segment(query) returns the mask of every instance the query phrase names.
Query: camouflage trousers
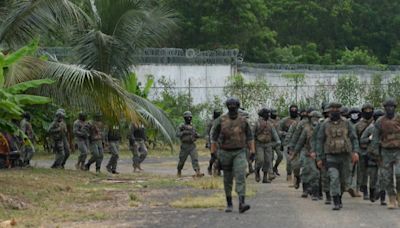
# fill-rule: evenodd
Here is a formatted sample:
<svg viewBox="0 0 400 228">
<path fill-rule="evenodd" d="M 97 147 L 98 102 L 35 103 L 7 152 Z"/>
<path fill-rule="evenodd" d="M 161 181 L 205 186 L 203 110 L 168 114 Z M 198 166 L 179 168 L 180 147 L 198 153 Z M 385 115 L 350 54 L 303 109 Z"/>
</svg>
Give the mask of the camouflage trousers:
<svg viewBox="0 0 400 228">
<path fill-rule="evenodd" d="M 88 140 L 84 139 L 78 139 L 77 137 L 76 141 L 78 149 L 80 153 L 78 159 L 78 163 L 82 169 L 84 165 L 86 161 L 86 160 L 89 150 L 89 144 Z"/>
<path fill-rule="evenodd" d="M 134 144 L 130 147 L 132 153 L 132 157 L 133 167 L 136 167 L 144 161 L 147 156 L 148 151 L 146 147 L 145 142 L 144 140 L 136 140 Z"/>
<path fill-rule="evenodd" d="M 383 182 L 384 177 L 383 166 L 382 164 L 379 164 L 377 170 L 377 175 L 375 188 L 377 192 L 384 191 L 385 191 L 385 187 L 383 186 L 384 180 Z"/>
<path fill-rule="evenodd" d="M 63 163 L 65 158 L 65 149 L 64 142 L 61 140 L 59 140 L 54 142 L 53 150 L 55 154 L 55 159 L 53 165 L 52 164 L 51 168 L 61 168 L 63 167 Z"/>
<path fill-rule="evenodd" d="M 351 174 L 350 173 L 351 155 L 347 153 L 343 153 L 341 154 L 327 154 L 326 157 L 327 164 L 326 164 L 330 181 L 330 192 L 332 196 L 339 195 L 340 195 L 347 190 L 348 184 L 348 179 Z"/>
<path fill-rule="evenodd" d="M 362 186 L 367 186 L 368 178 L 368 164 L 367 151 L 366 151 L 363 149 L 361 149 L 361 153 L 359 155 L 359 161 L 357 167 L 357 184 L 356 189 L 359 189 L 361 185 Z"/>
<path fill-rule="evenodd" d="M 107 168 L 113 171 L 116 171 L 117 164 L 119 157 L 119 141 L 109 141 L 109 145 L 111 156 L 107 165 Z"/>
<path fill-rule="evenodd" d="M 255 168 L 256 170 L 260 170 L 262 167 L 263 172 L 267 172 L 270 170 L 272 162 L 272 156 L 273 150 L 272 152 L 272 147 L 267 144 L 256 142 L 256 149 Z"/>
<path fill-rule="evenodd" d="M 238 196 L 245 196 L 246 190 L 246 168 L 247 164 L 246 157 L 246 149 L 232 150 L 228 151 L 220 149 L 218 156 L 220 160 L 221 167 L 223 171 L 224 181 L 224 188 L 226 196 L 232 196 L 233 180 L 235 178 L 235 190 Z"/>
<path fill-rule="evenodd" d="M 180 149 L 178 166 L 177 167 L 178 170 L 182 170 L 186 161 L 187 158 L 190 154 L 193 170 L 196 170 L 194 171 L 200 170 L 200 168 L 198 158 L 198 153 L 196 147 L 197 146 L 193 143 L 188 144 L 184 143 L 182 143 Z"/>
<path fill-rule="evenodd" d="M 328 169 L 325 167 L 321 167 L 323 168 L 319 170 L 320 174 L 320 185 L 323 193 L 324 192 L 329 192 L 330 190 L 330 179 L 328 173 Z"/>
<path fill-rule="evenodd" d="M 95 163 L 96 167 L 96 170 L 98 170 L 101 168 L 101 164 L 103 159 L 104 154 L 102 142 L 101 140 L 97 140 L 92 142 L 91 142 L 90 146 L 91 150 L 91 156 L 87 164 L 87 166 L 89 166 L 94 163 Z"/>
<path fill-rule="evenodd" d="M 303 150 L 301 156 L 302 165 L 301 172 L 301 178 L 302 182 L 307 184 L 313 189 L 319 189 L 319 184 L 320 174 L 316 164 L 316 160 L 312 158 L 308 155 L 307 151 Z"/>
<path fill-rule="evenodd" d="M 21 149 L 22 152 L 21 156 L 21 160 L 22 160 L 24 164 L 29 164 L 35 152 L 35 149 L 33 145 L 29 144 L 25 145 L 23 145 Z"/>
<path fill-rule="evenodd" d="M 389 196 L 393 196 L 400 192 L 400 150 L 398 149 L 386 149 L 382 148 L 381 152 L 382 156 L 382 160 L 383 164 L 382 169 L 383 175 L 382 184 L 384 188 Z M 396 178 L 396 185 L 395 187 L 395 183 L 394 178 Z"/>
</svg>

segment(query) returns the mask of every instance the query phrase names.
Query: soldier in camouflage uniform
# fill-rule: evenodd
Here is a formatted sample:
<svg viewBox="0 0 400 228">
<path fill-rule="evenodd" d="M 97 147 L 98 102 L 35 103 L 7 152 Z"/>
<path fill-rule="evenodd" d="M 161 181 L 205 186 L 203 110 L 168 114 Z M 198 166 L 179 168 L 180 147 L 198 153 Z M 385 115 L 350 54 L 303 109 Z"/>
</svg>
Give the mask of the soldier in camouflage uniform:
<svg viewBox="0 0 400 228">
<path fill-rule="evenodd" d="M 141 167 L 141 163 L 146 159 L 148 151 L 145 142 L 147 141 L 146 132 L 144 127 L 143 124 L 140 125 L 132 123 L 130 126 L 130 132 L 128 135 L 129 143 L 129 147 L 132 153 L 132 158 L 133 172 L 142 171 L 144 170 Z"/>
<path fill-rule="evenodd" d="M 302 166 L 301 175 L 301 179 L 303 183 L 303 192 L 302 197 L 305 198 L 310 194 L 312 195 L 312 200 L 318 200 L 319 196 L 319 177 L 320 179 L 319 171 L 316 165 L 316 155 L 314 146 L 312 142 L 312 137 L 316 127 L 319 123 L 319 119 L 322 118 L 322 114 L 317 111 L 310 112 L 306 122 L 303 123 L 302 127 L 302 131 L 300 135 L 294 148 L 294 153 L 296 154 L 301 153 Z"/>
<path fill-rule="evenodd" d="M 30 122 L 31 117 L 29 113 L 24 113 L 23 115 L 23 119 L 21 120 L 20 125 L 21 130 L 29 140 L 24 140 L 22 148 L 22 154 L 21 158 L 24 166 L 28 167 L 30 166 L 30 162 L 35 152 L 34 144 L 35 142 L 35 135 L 32 126 Z"/>
<path fill-rule="evenodd" d="M 359 108 L 355 107 L 354 107 L 350 109 L 348 115 L 351 122 L 351 123 L 355 124 L 358 123 L 361 118 L 361 112 Z"/>
<path fill-rule="evenodd" d="M 360 148 L 362 144 L 363 145 L 367 146 L 367 153 L 366 157 L 367 167 L 367 179 L 369 176 L 369 181 L 370 191 L 369 198 L 372 203 L 379 199 L 381 200 L 381 205 L 386 205 L 385 200 L 385 195 L 386 195 L 385 191 L 378 182 L 378 179 L 382 179 L 378 176 L 380 176 L 382 168 L 381 163 L 381 156 L 376 156 L 372 153 L 370 153 L 372 149 L 370 144 L 372 139 L 374 130 L 375 130 L 374 123 L 378 118 L 384 115 L 384 112 L 381 110 L 375 110 L 373 116 L 374 120 L 363 132 L 360 138 Z"/>
<path fill-rule="evenodd" d="M 288 159 L 287 148 L 288 139 L 285 138 L 288 136 L 289 127 L 290 128 L 292 124 L 296 123 L 296 124 L 301 120 L 298 116 L 298 109 L 297 105 L 291 105 L 289 108 L 289 115 L 291 116 L 283 118 L 280 122 L 277 130 L 284 148 L 284 153 L 287 159 L 286 160 L 287 181 L 290 183 L 292 182 L 292 171 L 290 163 L 290 160 Z"/>
<path fill-rule="evenodd" d="M 108 131 L 107 136 L 110 150 L 111 156 L 108 163 L 106 167 L 107 171 L 113 174 L 118 174 L 120 173 L 116 171 L 118 159 L 119 159 L 119 143 L 121 139 L 121 135 L 119 125 L 115 125 L 108 129 Z"/>
<path fill-rule="evenodd" d="M 251 160 L 253 160 L 255 153 L 254 139 L 251 130 L 251 128 L 247 120 L 244 116 L 239 114 L 240 101 L 235 98 L 230 98 L 225 102 L 229 112 L 224 114 L 219 118 L 217 119 L 211 131 L 211 152 L 216 153 L 218 148 L 220 163 L 223 171 L 224 181 L 224 186 L 227 204 L 226 212 L 232 212 L 233 207 L 232 200 L 232 194 L 233 180 L 235 177 L 236 183 L 236 187 L 235 189 L 239 197 L 239 213 L 243 213 L 251 208 L 245 203 L 246 183 L 246 149 L 247 147 L 251 155 Z"/>
<path fill-rule="evenodd" d="M 377 120 L 375 123 L 375 130 L 373 134 L 373 138 L 371 144 L 373 153 L 378 157 L 380 148 L 383 166 L 383 185 L 389 197 L 388 209 L 393 209 L 398 208 L 398 204 L 400 200 L 400 129 L 400 115 L 396 114 L 397 102 L 393 99 L 387 99 L 384 103 L 385 115 Z M 396 187 L 393 175 L 396 179 Z"/>
<path fill-rule="evenodd" d="M 100 113 L 96 113 L 94 116 L 93 120 L 89 122 L 90 129 L 89 132 L 89 140 L 91 152 L 91 156 L 85 166 L 85 170 L 90 170 L 90 168 L 91 164 L 95 163 L 96 168 L 96 172 L 99 173 L 104 155 L 103 141 L 104 137 L 104 125 L 102 121 L 101 120 L 102 115 Z"/>
<path fill-rule="evenodd" d="M 180 138 L 181 144 L 178 164 L 177 169 L 177 174 L 179 178 L 181 176 L 181 172 L 184 166 L 186 159 L 190 155 L 192 163 L 192 166 L 195 172 L 197 177 L 205 176 L 200 172 L 200 168 L 198 158 L 198 154 L 195 142 L 199 137 L 192 123 L 192 114 L 190 111 L 186 111 L 183 115 L 185 123 L 181 124 L 178 128 L 176 136 Z"/>
<path fill-rule="evenodd" d="M 361 192 L 363 192 L 363 196 L 364 200 L 368 200 L 369 199 L 368 194 L 368 189 L 367 185 L 368 177 L 368 169 L 367 171 L 368 164 L 367 147 L 368 145 L 361 142 L 360 140 L 361 136 L 366 129 L 373 121 L 373 115 L 374 107 L 370 104 L 367 103 L 362 106 L 361 113 L 361 117 L 362 117 L 355 125 L 356 132 L 360 143 L 360 152 L 359 156 L 360 160 L 357 165 L 357 186 L 356 190 L 360 189 Z"/>
<path fill-rule="evenodd" d="M 266 108 L 262 108 L 258 114 L 260 118 L 259 118 L 254 129 L 254 136 L 256 145 L 255 174 L 255 178 L 256 182 L 260 182 L 260 173 L 261 167 L 263 170 L 263 178 L 262 183 L 269 183 L 272 178 L 268 178 L 268 172 L 270 169 L 272 161 L 272 152 L 273 154 L 272 148 L 281 143 L 278 135 L 275 128 L 273 126 L 268 120 L 270 111 Z"/>
<path fill-rule="evenodd" d="M 333 210 L 339 210 L 343 207 L 342 200 L 342 193 L 346 190 L 348 178 L 350 170 L 350 161 L 354 163 L 358 162 L 358 158 L 359 146 L 355 130 L 351 123 L 341 116 L 340 112 L 341 104 L 337 103 L 332 103 L 329 105 L 330 117 L 319 127 L 316 145 L 317 159 L 317 164 L 320 169 L 325 165 L 327 166 L 330 179 L 330 192 L 333 197 L 334 205 Z"/>
<path fill-rule="evenodd" d="M 80 154 L 78 158 L 77 164 L 75 165 L 76 169 L 80 169 L 84 170 L 84 166 L 86 162 L 87 155 L 89 151 L 89 126 L 87 122 L 86 121 L 86 113 L 80 112 L 77 120 L 74 122 L 73 127 L 73 134 Z"/>
<path fill-rule="evenodd" d="M 54 121 L 50 124 L 48 132 L 49 132 L 50 136 L 51 137 L 54 144 L 53 148 L 54 150 L 55 156 L 55 160 L 51 168 L 64 168 L 65 162 L 69 155 L 69 147 L 67 141 L 67 129 L 66 124 L 64 121 L 64 119 L 66 115 L 64 109 L 58 109 L 56 112 Z"/>
<path fill-rule="evenodd" d="M 283 155 L 281 149 L 281 145 L 277 145 L 274 147 L 273 148 L 273 153 L 274 151 L 275 152 L 277 157 L 276 158 L 275 164 L 273 166 L 270 173 L 271 176 L 280 176 L 278 169 L 279 165 L 281 162 L 283 158 Z M 278 128 L 280 120 L 280 118 L 278 117 L 276 109 L 271 109 L 270 118 L 270 122 L 274 127 L 278 133 Z M 272 155 L 272 162 L 274 159 L 274 153 Z M 279 134 L 278 135 L 279 137 Z"/>
<path fill-rule="evenodd" d="M 218 158 L 216 153 L 211 153 L 211 157 L 209 161 L 209 165 L 207 171 L 208 169 L 208 174 L 211 175 L 213 174 L 213 166 L 214 168 L 214 175 L 220 176 L 220 170 L 218 162 Z M 211 131 L 213 124 L 218 117 L 222 114 L 222 111 L 220 110 L 214 110 L 213 113 L 213 120 L 212 120 L 208 123 L 206 131 L 207 133 L 207 143 L 206 148 L 210 148 L 211 144 Z"/>
</svg>

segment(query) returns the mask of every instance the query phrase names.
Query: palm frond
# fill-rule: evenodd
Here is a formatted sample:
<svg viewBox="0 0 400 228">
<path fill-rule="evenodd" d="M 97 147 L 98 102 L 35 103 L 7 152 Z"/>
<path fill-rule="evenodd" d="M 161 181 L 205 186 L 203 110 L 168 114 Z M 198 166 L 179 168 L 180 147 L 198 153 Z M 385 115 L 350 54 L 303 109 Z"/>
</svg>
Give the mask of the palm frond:
<svg viewBox="0 0 400 228">
<path fill-rule="evenodd" d="M 66 27 L 71 24 L 80 25 L 85 15 L 82 10 L 70 1 L 66 0 L 37 0 L 33 1 L 27 0 L 19 0 L 9 6 L 12 10 L 11 11 L 3 22 L 0 27 L 0 43 L 6 43 L 9 48 L 13 49 L 29 42 L 31 39 L 40 34 L 47 34 L 52 32 L 56 32 L 55 28 Z"/>
</svg>

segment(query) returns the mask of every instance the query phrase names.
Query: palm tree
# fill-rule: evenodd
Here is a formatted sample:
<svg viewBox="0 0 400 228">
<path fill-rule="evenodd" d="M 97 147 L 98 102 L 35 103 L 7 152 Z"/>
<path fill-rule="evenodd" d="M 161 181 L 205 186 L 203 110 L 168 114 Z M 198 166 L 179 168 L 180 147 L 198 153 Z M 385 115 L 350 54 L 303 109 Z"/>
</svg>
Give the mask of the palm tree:
<svg viewBox="0 0 400 228">
<path fill-rule="evenodd" d="M 0 10 L 0 14 L 5 12 L 6 17 L 0 20 L 0 46 L 4 49 L 15 50 L 30 41 L 39 34 L 52 35 L 57 29 L 74 27 L 74 41 L 77 60 L 76 65 L 66 64 L 40 59 L 33 56 L 24 57 L 8 68 L 5 77 L 5 85 L 10 86 L 17 83 L 42 78 L 50 78 L 56 81 L 53 85 L 44 87 L 37 93 L 51 97 L 56 104 L 89 111 L 100 110 L 107 116 L 113 119 L 124 117 L 136 122 L 146 122 L 160 131 L 171 142 L 175 129 L 163 112 L 158 109 L 148 101 L 132 94 L 123 89 L 119 80 L 124 78 L 130 71 L 131 66 L 135 63 L 135 52 L 138 48 L 150 45 L 156 45 L 163 40 L 174 26 L 173 13 L 146 0 L 83 0 L 79 1 L 59 0 L 22 0 L 14 1 L 10 0 L 10 5 L 5 9 Z"/>
</svg>

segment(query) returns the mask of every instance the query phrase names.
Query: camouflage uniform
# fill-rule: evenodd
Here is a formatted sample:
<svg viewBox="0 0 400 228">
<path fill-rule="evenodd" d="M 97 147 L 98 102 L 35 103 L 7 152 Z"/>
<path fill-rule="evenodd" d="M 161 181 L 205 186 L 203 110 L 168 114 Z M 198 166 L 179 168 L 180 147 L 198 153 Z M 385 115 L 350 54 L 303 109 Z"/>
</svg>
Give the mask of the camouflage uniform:
<svg viewBox="0 0 400 228">
<path fill-rule="evenodd" d="M 357 157 L 353 153 L 359 151 L 359 146 L 355 130 L 351 123 L 341 116 L 339 111 L 335 111 L 334 114 L 331 110 L 331 115 L 335 114 L 335 121 L 332 116 L 324 121 L 320 127 L 318 133 L 316 145 L 317 159 L 319 162 L 326 161 L 326 165 L 328 169 L 328 174 L 330 178 L 330 192 L 334 198 L 334 210 L 339 210 L 342 206 L 341 197 L 343 193 L 347 188 L 348 178 L 350 174 L 350 165 L 352 160 L 354 160 L 352 156 Z M 336 103 L 330 104 L 330 109 L 339 110 L 341 105 Z"/>
<path fill-rule="evenodd" d="M 146 146 L 145 144 L 147 137 L 146 139 L 146 134 L 144 126 L 142 125 L 138 127 L 135 124 L 131 124 L 130 128 L 130 132 L 128 136 L 129 142 L 129 147 L 132 153 L 132 164 L 135 172 L 136 170 L 137 169 L 142 170 L 141 166 L 140 166 L 147 156 L 148 151 Z"/>
<path fill-rule="evenodd" d="M 78 169 L 84 169 L 84 167 L 89 149 L 89 127 L 88 123 L 85 122 L 87 121 L 77 119 L 74 123 L 73 126 L 73 132 L 78 149 L 80 153 L 76 167 Z"/>
<path fill-rule="evenodd" d="M 119 159 L 119 143 L 121 139 L 121 136 L 119 126 L 115 126 L 108 130 L 108 132 L 107 136 L 111 154 L 111 156 L 108 163 L 106 167 L 108 172 L 115 174 L 118 174 L 118 172 L 116 171 L 118 159 Z"/>
<path fill-rule="evenodd" d="M 209 165 L 208 170 L 209 175 L 215 174 L 213 175 L 218 176 L 220 175 L 220 168 L 218 159 L 218 155 L 216 154 L 211 153 L 211 157 L 209 161 Z M 214 120 L 209 121 L 209 122 L 207 125 L 207 130 L 206 128 L 207 136 L 207 143 L 206 148 L 210 148 L 211 146 L 211 130 L 216 118 L 212 119 Z M 215 112 L 214 113 L 215 115 Z"/>
<path fill-rule="evenodd" d="M 59 109 L 56 113 L 56 117 L 54 121 L 50 124 L 49 129 L 48 131 L 53 142 L 53 147 L 55 155 L 55 160 L 51 168 L 64 168 L 65 163 L 67 159 L 69 156 L 69 150 L 67 138 L 67 127 L 63 119 L 65 116 L 65 112 L 63 109 Z"/>
<path fill-rule="evenodd" d="M 28 137 L 29 141 L 28 140 L 24 140 L 22 148 L 21 147 L 22 153 L 22 160 L 24 164 L 24 165 L 29 166 L 30 164 L 30 162 L 35 152 L 34 144 L 35 142 L 35 135 L 31 124 L 27 118 L 25 118 L 21 120 L 20 127 L 22 132 Z"/>
<path fill-rule="evenodd" d="M 271 159 L 273 162 L 274 158 L 274 152 L 275 152 L 277 157 L 276 158 L 275 163 L 271 168 L 270 174 L 273 175 L 279 175 L 278 168 L 283 158 L 283 155 L 281 149 L 281 145 L 277 145 L 271 149 L 273 149 L 272 157 Z M 277 116 L 275 119 L 271 118 L 270 117 L 270 122 L 276 130 L 278 134 L 278 128 L 280 120 Z M 279 138 L 279 133 L 278 136 Z M 271 112 L 272 114 L 272 111 Z"/>
<path fill-rule="evenodd" d="M 295 118 L 285 117 L 280 121 L 279 126 L 277 130 L 284 147 L 285 152 L 284 153 L 287 157 L 287 152 L 288 141 L 290 137 L 289 128 L 290 130 L 291 125 L 296 124 L 300 121 L 300 118 Z M 289 159 L 286 159 L 287 161 L 286 167 L 288 179 L 290 181 L 289 179 L 291 179 L 292 171 L 291 165 Z"/>
<path fill-rule="evenodd" d="M 239 108 L 240 104 L 238 100 L 230 97 L 226 102 L 229 112 L 223 115 L 216 120 L 211 131 L 212 133 L 211 141 L 213 146 L 219 145 L 219 157 L 222 170 L 223 170 L 224 182 L 224 188 L 228 206 L 226 212 L 232 212 L 232 196 L 233 180 L 235 177 L 236 185 L 235 189 L 239 197 L 239 212 L 242 213 L 250 208 L 250 206 L 245 204 L 244 200 L 246 191 L 246 168 L 247 164 L 246 157 L 246 152 L 248 145 L 254 146 L 254 140 L 251 129 L 246 117 L 238 113 L 237 110 Z"/>
<path fill-rule="evenodd" d="M 98 118 L 97 120 L 93 120 L 89 122 L 90 128 L 89 140 L 91 152 L 91 156 L 85 166 L 85 169 L 89 171 L 91 164 L 95 163 L 96 168 L 96 172 L 100 172 L 101 164 L 103 160 L 104 154 L 103 144 L 104 134 L 104 124 Z"/>
<path fill-rule="evenodd" d="M 177 130 L 176 136 L 180 139 L 181 143 L 179 156 L 179 160 L 177 168 L 178 172 L 178 176 L 180 176 L 186 160 L 189 155 L 190 155 L 192 163 L 193 170 L 195 171 L 198 176 L 201 176 L 199 163 L 198 158 L 198 153 L 196 147 L 195 141 L 197 140 L 199 136 L 196 131 L 194 127 L 191 123 L 191 117 L 192 117 L 191 113 L 187 111 L 187 112 L 184 113 L 184 118 L 189 118 L 190 116 L 190 123 L 186 122 L 180 125 Z"/>
<path fill-rule="evenodd" d="M 256 181 L 259 182 L 260 180 L 259 172 L 262 167 L 264 175 L 262 183 L 269 183 L 268 177 L 268 173 L 272 165 L 272 152 L 273 154 L 272 148 L 281 143 L 278 135 L 275 128 L 269 122 L 262 118 L 259 118 L 254 130 L 254 135 L 256 146 L 256 158 L 255 162 L 256 176 Z"/>
<path fill-rule="evenodd" d="M 375 124 L 375 130 L 373 134 L 373 138 L 371 143 L 373 152 L 376 156 L 379 156 L 379 147 L 381 147 L 381 154 L 383 166 L 383 185 L 386 191 L 389 196 L 389 201 L 388 208 L 391 209 L 398 208 L 398 203 L 400 200 L 400 132 L 400 115 L 396 114 L 391 118 L 390 118 L 386 115 L 378 119 Z M 395 187 L 395 184 L 393 176 L 395 176 L 397 185 Z M 385 108 L 387 113 L 386 107 Z"/>
</svg>

